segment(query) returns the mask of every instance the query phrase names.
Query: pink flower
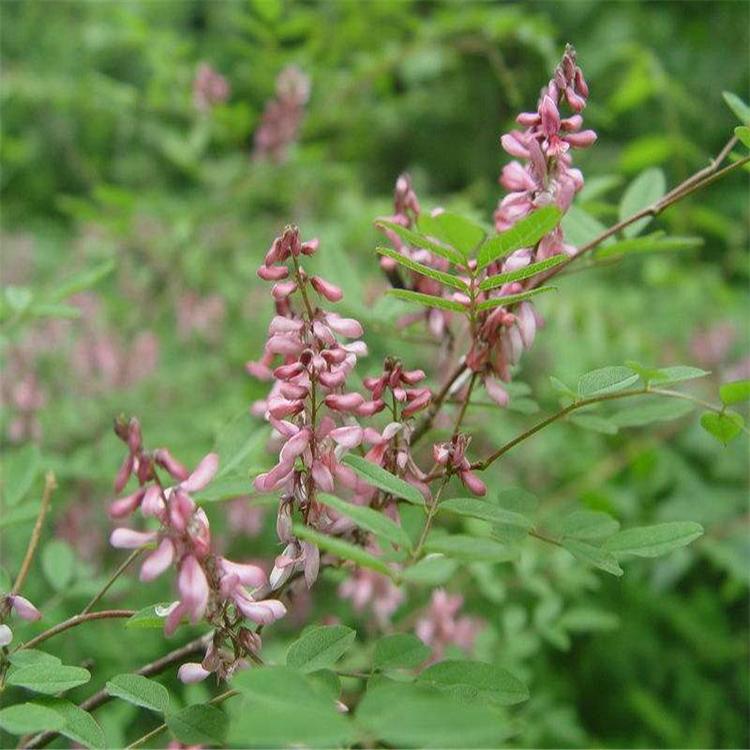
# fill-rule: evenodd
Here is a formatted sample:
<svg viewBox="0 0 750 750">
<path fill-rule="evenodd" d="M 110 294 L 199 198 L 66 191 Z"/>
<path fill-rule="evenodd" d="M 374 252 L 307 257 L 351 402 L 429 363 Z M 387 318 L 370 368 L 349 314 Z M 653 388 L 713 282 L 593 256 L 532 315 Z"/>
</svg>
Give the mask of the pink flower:
<svg viewBox="0 0 750 750">
<path fill-rule="evenodd" d="M 29 621 L 35 621 L 41 618 L 41 613 L 29 600 L 22 596 L 17 594 L 15 594 L 8 597 L 8 600 L 12 609 L 23 619 Z"/>
<path fill-rule="evenodd" d="M 200 663 L 186 663 L 181 665 L 178 671 L 178 679 L 185 684 L 190 684 L 199 682 L 205 680 L 211 673 L 211 672 L 203 668 Z"/>
<path fill-rule="evenodd" d="M 466 652 L 470 652 L 473 648 L 474 642 L 479 632 L 484 628 L 484 624 L 478 619 L 468 616 L 457 616 L 463 604 L 463 597 L 459 595 L 451 595 L 442 589 L 438 589 L 433 592 L 430 603 L 418 621 L 415 628 L 416 635 L 427 645 L 431 647 L 433 651 L 432 661 L 437 661 L 442 658 L 448 646 L 455 646 Z"/>
<path fill-rule="evenodd" d="M 190 621 L 195 623 L 202 618 L 207 606 L 210 592 L 208 583 L 205 573 L 194 555 L 189 555 L 179 564 L 178 589 L 181 595 L 181 602 Z"/>
</svg>

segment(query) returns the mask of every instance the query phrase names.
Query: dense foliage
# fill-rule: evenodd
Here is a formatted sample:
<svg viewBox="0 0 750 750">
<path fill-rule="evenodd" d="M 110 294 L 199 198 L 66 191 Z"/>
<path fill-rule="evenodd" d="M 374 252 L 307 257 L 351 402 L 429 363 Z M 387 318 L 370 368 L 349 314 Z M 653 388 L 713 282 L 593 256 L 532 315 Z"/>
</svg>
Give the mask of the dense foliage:
<svg viewBox="0 0 750 750">
<path fill-rule="evenodd" d="M 748 541 L 747 525 L 748 275 L 748 70 L 749 12 L 747 4 L 336 2 L 183 2 L 166 3 L 5 3 L 1 5 L 2 197 L 0 599 L 0 743 L 34 746 L 277 746 L 748 747 Z"/>
</svg>

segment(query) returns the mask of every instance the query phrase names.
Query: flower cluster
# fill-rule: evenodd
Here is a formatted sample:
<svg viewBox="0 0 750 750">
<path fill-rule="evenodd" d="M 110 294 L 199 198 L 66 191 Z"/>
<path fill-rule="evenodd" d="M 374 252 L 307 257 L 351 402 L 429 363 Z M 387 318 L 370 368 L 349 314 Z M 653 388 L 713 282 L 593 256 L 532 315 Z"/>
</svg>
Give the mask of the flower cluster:
<svg viewBox="0 0 750 750">
<path fill-rule="evenodd" d="M 338 589 L 339 596 L 345 599 L 349 599 L 355 612 L 361 613 L 369 609 L 373 614 L 375 623 L 380 630 L 385 629 L 390 622 L 390 618 L 405 598 L 403 591 L 389 577 L 365 568 L 357 568 L 346 580 L 341 583 Z"/>
<path fill-rule="evenodd" d="M 512 156 L 526 161 L 525 166 L 515 159 L 505 166 L 499 181 L 510 193 L 501 200 L 494 215 L 495 226 L 498 232 L 506 231 L 535 210 L 544 206 L 554 204 L 563 212 L 568 209 L 575 195 L 584 186 L 581 171 L 572 167 L 571 148 L 586 148 L 594 143 L 597 134 L 592 130 L 582 130 L 583 119 L 580 113 L 586 105 L 588 88 L 580 68 L 576 64 L 575 51 L 569 44 L 548 85 L 541 92 L 536 112 L 521 113 L 516 121 L 526 129 L 505 133 L 501 139 L 502 147 Z M 501 406 L 508 402 L 507 393 L 496 377 L 504 381 L 510 380 L 510 368 L 518 362 L 524 350 L 532 346 L 536 331 L 542 321 L 531 302 L 521 302 L 512 312 L 506 307 L 497 307 L 483 316 L 473 347 L 467 358 L 467 364 L 475 371 L 485 373 L 485 385 L 489 395 Z M 573 255 L 577 249 L 564 242 L 563 229 L 558 225 L 534 246 L 519 249 L 500 262 L 490 265 L 488 275 L 511 272 L 562 253 Z M 511 282 L 496 289 L 490 296 L 499 298 L 524 291 L 522 282 Z M 562 119 L 559 108 L 565 101 L 573 112 L 569 117 Z"/>
<path fill-rule="evenodd" d="M 289 147 L 296 139 L 304 114 L 304 109 L 310 95 L 310 80 L 297 66 L 289 66 L 282 70 L 276 79 L 276 97 L 268 102 L 262 116 L 260 125 L 255 134 L 253 156 L 258 159 L 269 159 L 277 163 L 284 161 Z"/>
<path fill-rule="evenodd" d="M 456 474 L 467 489 L 474 494 L 481 496 L 485 495 L 487 489 L 485 484 L 471 469 L 470 464 L 466 456 L 466 450 L 471 440 L 468 435 L 460 433 L 453 436 L 450 442 L 436 443 L 433 448 L 433 456 L 437 464 L 446 467 L 447 474 Z"/>
<path fill-rule="evenodd" d="M 449 646 L 454 646 L 466 652 L 470 652 L 473 648 L 476 637 L 484 627 L 482 622 L 476 618 L 467 615 L 457 616 L 463 604 L 463 598 L 460 594 L 452 595 L 441 589 L 437 589 L 432 595 L 430 603 L 416 623 L 415 631 L 417 636 L 427 645 L 431 647 L 433 652 L 431 661 L 437 661 L 443 658 L 446 650 Z"/>
<path fill-rule="evenodd" d="M 392 216 L 380 217 L 379 221 L 387 221 L 408 229 L 414 229 L 420 214 L 420 205 L 408 174 L 402 174 L 397 179 L 394 192 L 394 212 Z M 380 259 L 380 265 L 393 286 L 435 296 L 443 296 L 443 288 L 439 282 L 415 271 L 410 271 L 406 279 L 401 276 L 403 271 L 393 259 L 383 255 Z M 412 247 L 391 229 L 378 224 L 397 252 L 421 264 L 440 271 L 447 271 L 450 264 L 446 259 L 438 256 L 423 248 Z M 442 337 L 448 332 L 452 314 L 448 311 L 432 308 L 420 313 L 408 315 L 399 320 L 399 325 L 406 326 L 424 317 L 429 330 L 437 338 Z"/>
<path fill-rule="evenodd" d="M 257 566 L 233 562 L 213 553 L 208 519 L 191 495 L 206 487 L 217 472 L 219 459 L 215 453 L 206 455 L 191 474 L 165 450 L 148 452 L 143 449 L 140 426 L 136 419 L 119 419 L 115 426 L 116 434 L 128 445 L 128 454 L 118 474 L 115 485 L 120 492 L 133 474 L 140 485 L 137 491 L 111 503 L 110 516 L 121 519 L 140 508 L 142 515 L 159 523 L 158 530 L 140 531 L 124 527 L 114 529 L 109 542 L 116 548 L 135 549 L 148 545 L 156 547 L 145 559 L 140 570 L 140 579 L 145 582 L 154 580 L 174 564 L 177 572 L 177 587 L 180 598 L 164 611 L 166 634 L 172 634 L 184 617 L 195 623 L 204 619 L 217 629 L 202 664 L 184 665 L 180 672 L 182 680 L 192 682 L 206 677 L 213 672 L 224 679 L 244 663 L 244 656 L 260 649 L 260 636 L 242 624 L 244 619 L 263 626 L 285 616 L 286 610 L 280 600 L 260 598 L 268 584 L 265 572 Z M 161 467 L 176 481 L 172 486 L 164 487 L 158 474 Z M 223 647 L 228 639 L 233 646 L 230 652 Z"/>
<path fill-rule="evenodd" d="M 207 112 L 215 106 L 224 103 L 229 97 L 231 89 L 227 79 L 216 71 L 210 64 L 203 62 L 198 66 L 193 83 L 193 102 L 196 109 L 202 112 Z"/>
<path fill-rule="evenodd" d="M 260 278 L 275 283 L 272 292 L 277 312 L 270 325 L 262 359 L 247 364 L 249 374 L 274 382 L 268 397 L 252 408 L 272 425 L 278 450 L 278 464 L 255 478 L 254 485 L 259 492 L 279 492 L 281 500 L 277 520 L 277 534 L 285 547 L 270 576 L 271 587 L 278 588 L 297 572 L 303 572 L 309 586 L 317 576 L 320 555 L 314 545 L 297 540 L 292 533 L 292 515 L 299 511 L 305 524 L 338 534 L 351 530 L 351 524 L 315 500 L 318 492 L 333 493 L 336 482 L 351 493 L 353 503 L 371 504 L 378 491 L 366 484 L 341 460 L 349 450 L 368 445 L 367 459 L 419 484 L 424 476 L 409 454 L 410 418 L 429 405 L 430 390 L 416 385 L 426 376 L 421 370 L 406 371 L 399 360 L 388 358 L 380 376 L 364 379 L 369 398 L 347 388 L 347 380 L 359 358 L 367 353 L 360 322 L 323 309 L 315 301 L 339 302 L 343 296 L 340 289 L 319 276 L 309 276 L 301 265 L 302 258 L 317 253 L 318 241 L 302 242 L 297 227 L 288 227 L 274 242 L 258 272 Z M 359 421 L 388 410 L 392 420 L 382 431 L 361 425 Z"/>
</svg>

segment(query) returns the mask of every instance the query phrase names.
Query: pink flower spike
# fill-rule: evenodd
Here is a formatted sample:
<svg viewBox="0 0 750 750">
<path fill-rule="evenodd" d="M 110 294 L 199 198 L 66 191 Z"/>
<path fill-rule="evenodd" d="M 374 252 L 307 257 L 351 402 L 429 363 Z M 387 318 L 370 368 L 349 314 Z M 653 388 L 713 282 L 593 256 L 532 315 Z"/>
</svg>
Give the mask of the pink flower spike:
<svg viewBox="0 0 750 750">
<path fill-rule="evenodd" d="M 123 549 L 135 549 L 155 541 L 158 535 L 156 531 L 148 532 L 141 532 L 124 527 L 115 529 L 110 536 L 110 543 L 113 547 Z"/>
<path fill-rule="evenodd" d="M 185 684 L 190 684 L 199 682 L 205 680 L 211 673 L 202 667 L 202 665 L 198 663 L 186 663 L 181 665 L 178 671 L 178 679 Z"/>
<path fill-rule="evenodd" d="M 11 606 L 22 619 L 29 621 L 37 621 L 42 617 L 41 613 L 27 598 L 17 594 L 16 595 L 10 596 L 9 599 Z"/>
<path fill-rule="evenodd" d="M 208 453 L 202 460 L 190 476 L 181 483 L 181 488 L 187 492 L 196 492 L 206 487 L 218 471 L 219 461 L 219 456 L 215 453 Z"/>
<path fill-rule="evenodd" d="M 205 573 L 195 556 L 189 555 L 181 562 L 178 580 L 178 588 L 185 611 L 193 624 L 197 623 L 204 615 L 208 602 L 210 591 Z"/>
<path fill-rule="evenodd" d="M 338 302 L 343 298 L 343 294 L 340 288 L 325 280 L 318 276 L 313 276 L 309 279 L 312 285 L 316 292 L 317 292 L 331 302 Z"/>
<path fill-rule="evenodd" d="M 171 565 L 174 558 L 174 545 L 170 539 L 164 538 L 155 551 L 145 559 L 140 571 L 140 580 L 144 582 L 148 582 L 153 580 L 159 576 Z"/>
</svg>

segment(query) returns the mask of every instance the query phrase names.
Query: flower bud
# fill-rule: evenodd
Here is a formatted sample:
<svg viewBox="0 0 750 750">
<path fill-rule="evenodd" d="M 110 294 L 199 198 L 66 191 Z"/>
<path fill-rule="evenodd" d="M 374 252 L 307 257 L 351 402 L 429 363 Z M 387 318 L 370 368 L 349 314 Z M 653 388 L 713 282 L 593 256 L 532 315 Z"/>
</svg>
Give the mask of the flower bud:
<svg viewBox="0 0 750 750">
<path fill-rule="evenodd" d="M 325 280 L 318 276 L 312 276 L 310 280 L 311 283 L 316 292 L 317 292 L 331 302 L 338 302 L 343 298 L 343 294 L 340 288 Z"/>
</svg>

